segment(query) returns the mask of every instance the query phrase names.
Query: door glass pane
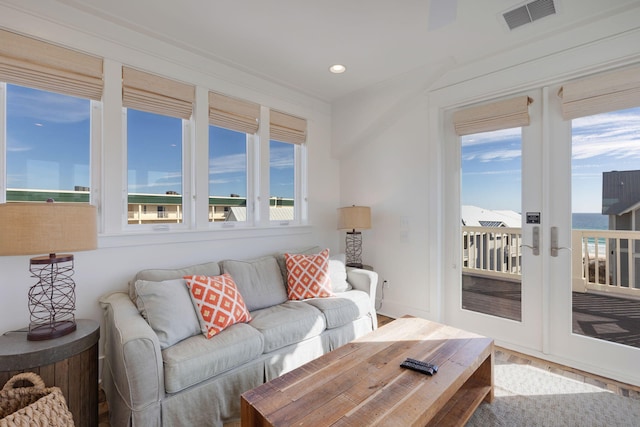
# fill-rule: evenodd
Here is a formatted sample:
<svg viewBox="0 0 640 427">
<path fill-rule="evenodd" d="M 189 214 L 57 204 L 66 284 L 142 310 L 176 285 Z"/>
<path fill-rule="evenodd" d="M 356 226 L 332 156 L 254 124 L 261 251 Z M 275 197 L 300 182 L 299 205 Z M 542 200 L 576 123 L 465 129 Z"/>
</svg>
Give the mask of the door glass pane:
<svg viewBox="0 0 640 427">
<path fill-rule="evenodd" d="M 624 110 L 572 120 L 572 249 L 573 327 L 574 333 L 623 344 L 640 347 L 640 268 L 640 139 L 640 107 Z"/>
<path fill-rule="evenodd" d="M 461 186 L 462 224 L 462 308 L 469 310 L 519 321 L 521 320 L 521 199 L 522 169 L 521 128 L 510 129 L 464 136 L 462 140 L 461 160 L 462 170 Z"/>
</svg>

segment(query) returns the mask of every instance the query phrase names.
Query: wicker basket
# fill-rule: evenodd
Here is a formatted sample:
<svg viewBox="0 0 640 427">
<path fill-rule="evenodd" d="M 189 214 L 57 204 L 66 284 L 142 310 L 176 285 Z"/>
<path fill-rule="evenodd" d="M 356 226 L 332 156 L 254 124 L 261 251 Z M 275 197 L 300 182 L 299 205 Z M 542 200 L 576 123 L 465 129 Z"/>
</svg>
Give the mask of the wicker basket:
<svg viewBox="0 0 640 427">
<path fill-rule="evenodd" d="M 34 426 L 41 427 L 74 427 L 73 419 L 60 388 L 56 387 L 46 387 L 39 375 L 29 372 L 16 375 L 7 381 L 0 393 L 0 427 L 30 427 Z M 33 387 L 22 387 L 14 388 L 15 382 L 25 380 L 33 384 Z"/>
</svg>

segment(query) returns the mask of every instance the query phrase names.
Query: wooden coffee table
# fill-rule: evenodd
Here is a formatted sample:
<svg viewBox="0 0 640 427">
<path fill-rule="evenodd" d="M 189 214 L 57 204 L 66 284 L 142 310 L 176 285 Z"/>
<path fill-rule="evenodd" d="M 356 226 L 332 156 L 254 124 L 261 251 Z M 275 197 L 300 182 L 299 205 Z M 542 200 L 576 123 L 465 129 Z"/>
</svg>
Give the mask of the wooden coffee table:
<svg viewBox="0 0 640 427">
<path fill-rule="evenodd" d="M 482 401 L 492 402 L 493 398 L 493 340 L 482 336 L 419 318 L 404 316 L 358 339 L 273 380 L 243 394 L 241 398 L 241 426 L 359 426 L 386 425 L 391 426 L 464 425 Z M 438 364 L 439 371 L 432 376 L 401 368 L 400 363 L 408 357 Z"/>
</svg>

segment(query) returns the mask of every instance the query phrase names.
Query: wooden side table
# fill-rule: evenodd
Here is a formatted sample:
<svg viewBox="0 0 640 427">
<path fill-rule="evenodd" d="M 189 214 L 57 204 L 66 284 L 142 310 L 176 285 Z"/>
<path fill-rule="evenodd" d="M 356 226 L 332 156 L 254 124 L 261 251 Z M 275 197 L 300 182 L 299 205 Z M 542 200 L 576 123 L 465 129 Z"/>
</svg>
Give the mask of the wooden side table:
<svg viewBox="0 0 640 427">
<path fill-rule="evenodd" d="M 60 388 L 71 412 L 76 426 L 98 427 L 98 352 L 99 324 L 92 320 L 76 319 L 77 330 L 65 336 L 45 341 L 27 341 L 28 328 L 7 332 L 0 337 L 0 389 L 14 375 L 24 372 L 33 372 L 39 374 L 47 387 L 56 386 Z"/>
</svg>

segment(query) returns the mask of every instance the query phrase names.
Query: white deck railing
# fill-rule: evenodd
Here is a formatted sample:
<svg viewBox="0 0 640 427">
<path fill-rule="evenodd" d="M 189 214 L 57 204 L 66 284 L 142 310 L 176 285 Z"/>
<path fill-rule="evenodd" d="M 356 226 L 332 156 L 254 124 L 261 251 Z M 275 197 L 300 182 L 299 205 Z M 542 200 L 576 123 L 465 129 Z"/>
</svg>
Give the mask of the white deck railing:
<svg viewBox="0 0 640 427">
<path fill-rule="evenodd" d="M 509 280 L 520 280 L 521 270 L 521 228 L 493 227 L 478 227 L 462 226 L 463 242 L 463 272 L 496 277 Z"/>
<path fill-rule="evenodd" d="M 640 231 L 582 230 L 572 230 L 572 290 L 582 292 L 594 290 L 614 293 L 620 295 L 632 295 L 640 297 L 640 274 L 636 274 L 640 267 Z M 477 275 L 495 277 L 504 280 L 520 280 L 521 270 L 522 237 L 520 228 L 488 227 L 472 227 L 462 226 L 463 250 L 463 273 Z"/>
<path fill-rule="evenodd" d="M 572 285 L 574 291 L 581 291 L 594 290 L 615 293 L 621 295 L 629 295 L 640 296 L 640 276 L 636 273 L 640 267 L 640 231 L 588 230 L 572 230 L 573 263 L 572 267 L 573 275 Z"/>
</svg>

